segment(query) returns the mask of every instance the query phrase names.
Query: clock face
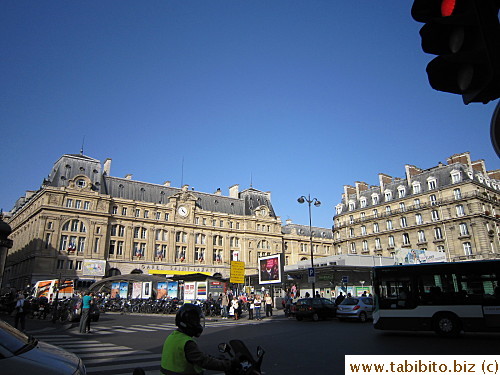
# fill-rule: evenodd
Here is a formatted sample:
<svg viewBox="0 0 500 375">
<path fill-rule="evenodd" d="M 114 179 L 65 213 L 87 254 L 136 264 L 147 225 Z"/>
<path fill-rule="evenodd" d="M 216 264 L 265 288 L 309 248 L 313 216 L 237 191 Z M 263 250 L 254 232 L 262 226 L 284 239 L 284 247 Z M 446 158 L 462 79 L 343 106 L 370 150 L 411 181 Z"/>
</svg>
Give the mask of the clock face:
<svg viewBox="0 0 500 375">
<path fill-rule="evenodd" d="M 178 212 L 180 216 L 186 217 L 188 214 L 188 209 L 186 207 L 182 206 L 181 205 L 178 209 Z"/>
</svg>

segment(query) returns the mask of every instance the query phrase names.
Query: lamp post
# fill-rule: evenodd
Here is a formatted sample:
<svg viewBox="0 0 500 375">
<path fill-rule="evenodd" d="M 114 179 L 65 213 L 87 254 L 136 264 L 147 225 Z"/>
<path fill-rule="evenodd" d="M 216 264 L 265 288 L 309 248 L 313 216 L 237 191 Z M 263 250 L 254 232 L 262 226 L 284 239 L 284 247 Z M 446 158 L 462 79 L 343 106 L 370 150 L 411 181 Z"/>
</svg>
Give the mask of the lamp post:
<svg viewBox="0 0 500 375">
<path fill-rule="evenodd" d="M 314 257 L 313 252 L 312 226 L 311 204 L 314 204 L 314 206 L 319 207 L 322 203 L 316 198 L 311 199 L 310 195 L 309 193 L 307 197 L 303 196 L 300 197 L 296 200 L 301 204 L 305 203 L 303 202 L 308 202 L 309 212 L 309 221 L 310 237 L 310 241 L 311 263 L 311 267 L 314 271 L 314 265 L 313 261 Z M 312 284 L 313 298 L 315 297 L 315 283 L 313 280 Z"/>
</svg>

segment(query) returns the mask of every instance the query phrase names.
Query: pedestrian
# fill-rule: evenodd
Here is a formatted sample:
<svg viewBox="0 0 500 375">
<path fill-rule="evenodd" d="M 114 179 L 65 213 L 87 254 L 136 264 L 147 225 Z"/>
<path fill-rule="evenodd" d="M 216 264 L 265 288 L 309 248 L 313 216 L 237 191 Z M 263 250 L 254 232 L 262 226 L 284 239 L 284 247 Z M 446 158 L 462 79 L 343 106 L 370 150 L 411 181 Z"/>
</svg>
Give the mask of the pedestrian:
<svg viewBox="0 0 500 375">
<path fill-rule="evenodd" d="M 335 300 L 335 304 L 337 305 L 341 305 L 340 304 L 345 298 L 345 297 L 341 291 Z"/>
<path fill-rule="evenodd" d="M 247 301 L 248 309 L 248 318 L 249 320 L 253 320 L 254 318 L 254 295 L 252 294 L 248 297 Z"/>
<path fill-rule="evenodd" d="M 254 307 L 255 319 L 258 320 L 262 320 L 261 317 L 261 308 L 262 302 L 261 297 L 258 293 L 255 297 L 254 302 Z"/>
<path fill-rule="evenodd" d="M 90 291 L 86 291 L 82 299 L 82 303 L 81 314 L 79 329 L 80 333 L 91 333 L 90 328 L 91 319 L 90 318 L 90 312 L 91 306 L 93 303 L 93 296 L 88 292 Z"/>
<path fill-rule="evenodd" d="M 272 316 L 272 312 L 273 304 L 272 297 L 267 293 L 265 297 L 265 301 L 266 317 L 270 317 Z"/>
<path fill-rule="evenodd" d="M 229 301 L 230 303 L 227 293 L 224 293 L 222 297 L 221 308 L 222 306 L 222 319 L 228 319 Z"/>
<path fill-rule="evenodd" d="M 289 317 L 291 312 L 292 297 L 291 295 L 287 293 L 284 299 L 284 312 L 286 317 Z"/>
<path fill-rule="evenodd" d="M 203 315 L 200 307 L 189 303 L 183 305 L 176 314 L 175 323 L 178 328 L 168 336 L 164 342 L 161 359 L 161 373 L 173 375 L 188 374 L 202 374 L 204 369 L 222 371 L 228 373 L 239 365 L 239 358 L 235 358 L 233 361 L 226 359 L 218 359 L 206 354 L 200 350 L 195 338 L 200 337 L 203 331 L 204 325 L 202 321 Z"/>
<path fill-rule="evenodd" d="M 21 330 L 22 331 L 26 330 L 25 329 L 25 322 L 26 310 L 25 301 L 23 293 L 19 293 L 17 297 L 16 303 L 15 306 L 15 321 L 14 325 L 17 329 L 20 322 Z"/>
<path fill-rule="evenodd" d="M 321 298 L 320 293 L 317 291 L 316 290 L 315 298 Z"/>
<path fill-rule="evenodd" d="M 240 305 L 239 301 L 237 297 L 234 297 L 231 306 L 232 307 L 234 314 L 234 320 L 238 320 L 239 318 Z"/>
</svg>

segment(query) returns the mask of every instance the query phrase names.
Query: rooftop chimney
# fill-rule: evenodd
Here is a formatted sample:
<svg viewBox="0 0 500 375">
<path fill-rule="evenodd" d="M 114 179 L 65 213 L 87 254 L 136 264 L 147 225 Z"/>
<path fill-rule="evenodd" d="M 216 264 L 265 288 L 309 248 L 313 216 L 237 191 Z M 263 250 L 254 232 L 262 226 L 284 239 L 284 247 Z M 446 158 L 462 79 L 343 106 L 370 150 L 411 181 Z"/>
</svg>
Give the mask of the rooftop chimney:
<svg viewBox="0 0 500 375">
<path fill-rule="evenodd" d="M 391 182 L 392 181 L 392 177 L 386 174 L 380 173 L 378 174 L 379 178 L 380 188 L 382 193 L 383 193 L 385 189 L 385 185 Z"/>
<path fill-rule="evenodd" d="M 234 198 L 238 198 L 239 192 L 239 186 L 240 185 L 236 184 L 229 187 L 229 197 Z"/>
<path fill-rule="evenodd" d="M 104 171 L 103 171 L 106 175 L 110 176 L 110 172 L 112 159 L 111 158 L 107 158 L 104 163 Z"/>
</svg>

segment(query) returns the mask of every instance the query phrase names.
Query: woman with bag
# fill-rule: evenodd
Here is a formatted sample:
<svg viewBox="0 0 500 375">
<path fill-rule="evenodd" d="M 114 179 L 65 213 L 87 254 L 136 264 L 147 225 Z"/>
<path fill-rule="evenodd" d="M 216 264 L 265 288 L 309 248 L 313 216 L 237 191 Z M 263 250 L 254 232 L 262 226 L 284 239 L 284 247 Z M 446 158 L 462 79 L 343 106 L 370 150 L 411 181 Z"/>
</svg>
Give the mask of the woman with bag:
<svg viewBox="0 0 500 375">
<path fill-rule="evenodd" d="M 233 309 L 234 315 L 234 320 L 238 320 L 239 318 L 239 303 L 237 297 L 234 297 L 232 302 L 231 309 Z"/>
</svg>

